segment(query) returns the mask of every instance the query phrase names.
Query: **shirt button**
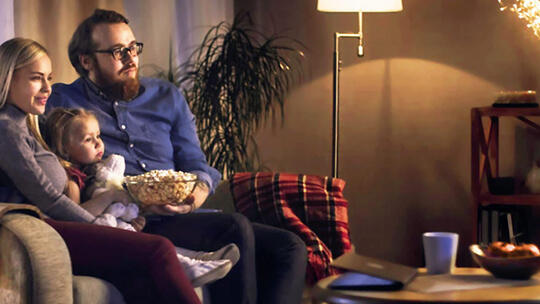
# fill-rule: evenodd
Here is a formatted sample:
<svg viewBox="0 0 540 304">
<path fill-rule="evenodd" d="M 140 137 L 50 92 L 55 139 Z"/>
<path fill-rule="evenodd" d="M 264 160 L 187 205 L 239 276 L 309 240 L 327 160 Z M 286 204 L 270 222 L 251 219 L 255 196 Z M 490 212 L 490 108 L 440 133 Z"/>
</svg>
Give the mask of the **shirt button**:
<svg viewBox="0 0 540 304">
<path fill-rule="evenodd" d="M 116 100 L 114 103 L 114 106 L 118 106 L 118 102 Z"/>
<path fill-rule="evenodd" d="M 124 125 L 121 125 L 121 129 L 124 130 L 126 129 L 126 125 L 122 124 Z"/>
<path fill-rule="evenodd" d="M 131 142 L 129 145 L 129 148 L 133 148 L 134 146 L 133 142 L 132 144 Z"/>
<path fill-rule="evenodd" d="M 145 163 L 141 163 L 141 166 L 142 168 L 146 168 L 146 164 Z"/>
</svg>

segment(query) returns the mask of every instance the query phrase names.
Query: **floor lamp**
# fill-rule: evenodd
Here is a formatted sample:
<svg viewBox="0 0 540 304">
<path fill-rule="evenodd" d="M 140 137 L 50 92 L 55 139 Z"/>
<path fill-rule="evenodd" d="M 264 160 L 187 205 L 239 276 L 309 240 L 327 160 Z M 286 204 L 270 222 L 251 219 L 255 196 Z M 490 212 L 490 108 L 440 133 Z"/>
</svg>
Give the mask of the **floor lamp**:
<svg viewBox="0 0 540 304">
<path fill-rule="evenodd" d="M 354 12 L 358 13 L 359 23 L 359 29 L 358 33 L 345 33 L 335 32 L 334 37 L 333 68 L 333 126 L 332 149 L 332 176 L 338 178 L 338 160 L 339 138 L 339 76 L 341 64 L 339 57 L 339 42 L 340 38 L 353 38 L 358 39 L 358 56 L 362 58 L 363 54 L 362 12 L 393 12 L 402 10 L 402 0 L 318 0 L 318 10 L 328 12 Z"/>
</svg>

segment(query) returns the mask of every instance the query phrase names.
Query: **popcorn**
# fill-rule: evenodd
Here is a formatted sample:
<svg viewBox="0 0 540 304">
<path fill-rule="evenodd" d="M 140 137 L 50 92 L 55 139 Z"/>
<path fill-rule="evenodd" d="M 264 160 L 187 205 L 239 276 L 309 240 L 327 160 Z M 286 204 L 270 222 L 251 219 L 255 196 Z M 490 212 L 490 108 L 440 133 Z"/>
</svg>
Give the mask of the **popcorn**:
<svg viewBox="0 0 540 304">
<path fill-rule="evenodd" d="M 197 182 L 197 175 L 190 173 L 171 170 L 153 170 L 137 176 L 126 176 L 124 180 L 129 192 L 139 203 L 147 205 L 178 204 L 182 203 L 192 192 Z"/>
</svg>

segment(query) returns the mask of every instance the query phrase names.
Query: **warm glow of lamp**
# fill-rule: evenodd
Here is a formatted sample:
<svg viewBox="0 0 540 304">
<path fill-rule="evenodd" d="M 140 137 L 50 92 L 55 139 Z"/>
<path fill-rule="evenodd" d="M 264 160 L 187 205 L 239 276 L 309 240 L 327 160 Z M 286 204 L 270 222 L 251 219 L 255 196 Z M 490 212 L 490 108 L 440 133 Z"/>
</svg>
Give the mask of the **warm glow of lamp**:
<svg viewBox="0 0 540 304">
<path fill-rule="evenodd" d="M 334 82 L 333 91 L 333 134 L 332 157 L 332 176 L 338 178 L 338 159 L 339 137 L 339 75 L 341 62 L 339 58 L 339 38 L 353 38 L 358 39 L 358 56 L 364 56 L 363 47 L 362 18 L 363 12 L 395 12 L 403 9 L 401 0 L 318 0 L 317 10 L 327 12 L 357 12 L 359 21 L 359 29 L 357 33 L 345 33 L 335 32 L 334 37 L 334 65 L 333 78 Z"/>
<path fill-rule="evenodd" d="M 361 11 L 366 12 L 381 12 L 402 11 L 402 4 L 401 0 L 333 0 L 319 0 L 317 9 L 320 11 L 331 12 L 357 12 Z"/>
</svg>

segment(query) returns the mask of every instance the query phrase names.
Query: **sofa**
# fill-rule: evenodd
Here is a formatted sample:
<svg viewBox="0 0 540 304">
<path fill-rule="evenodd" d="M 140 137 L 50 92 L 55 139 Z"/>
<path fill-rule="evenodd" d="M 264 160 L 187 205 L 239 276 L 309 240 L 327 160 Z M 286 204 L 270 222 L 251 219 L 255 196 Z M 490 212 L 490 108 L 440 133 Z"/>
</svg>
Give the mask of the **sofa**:
<svg viewBox="0 0 540 304">
<path fill-rule="evenodd" d="M 42 219 L 39 209 L 31 205 L 0 203 L 0 303 L 19 304 L 35 303 L 54 304 L 120 304 L 125 303 L 121 294 L 112 284 L 97 278 L 85 276 L 76 276 L 72 274 L 70 257 L 66 246 L 59 234 Z M 216 189 L 216 193 L 208 198 L 203 211 L 210 209 L 216 209 L 225 212 L 234 212 L 234 205 L 227 181 L 222 181 Z M 204 287 L 195 288 L 196 293 L 204 304 L 210 304 L 208 289 Z"/>
<path fill-rule="evenodd" d="M 56 231 L 40 219 L 41 215 L 36 207 L 28 205 L 0 203 L 0 303 L 18 304 L 23 303 L 57 303 L 61 304 L 72 303 L 95 304 L 125 303 L 119 291 L 111 284 L 101 279 L 84 276 L 76 276 L 72 274 L 70 257 L 66 245 Z M 235 206 L 231 192 L 229 181 L 222 181 L 218 186 L 214 194 L 209 197 L 202 207 L 201 212 L 218 210 L 222 212 L 235 212 Z M 204 304 L 210 304 L 207 288 L 203 286 L 195 289 Z M 306 284 L 302 304 L 312 303 L 310 288 Z"/>
<path fill-rule="evenodd" d="M 73 275 L 69 253 L 66 245 L 58 233 L 43 220 L 39 209 L 31 205 L 6 203 L 0 203 L 0 303 L 13 304 L 125 304 L 122 294 L 113 285 L 106 281 L 95 277 Z M 203 286 L 194 289 L 203 304 L 210 304 L 208 290 Z"/>
<path fill-rule="evenodd" d="M 85 276 L 73 276 L 72 271 L 70 257 L 66 246 L 59 234 L 45 222 L 41 220 L 41 214 L 36 207 L 29 205 L 0 203 L 0 303 L 20 304 L 31 303 L 61 304 L 72 303 L 91 304 L 124 303 L 123 297 L 113 285 L 101 279 Z"/>
</svg>

